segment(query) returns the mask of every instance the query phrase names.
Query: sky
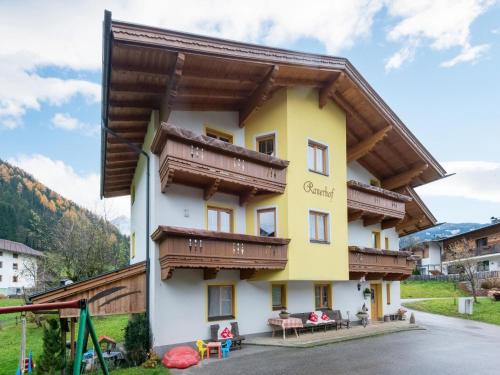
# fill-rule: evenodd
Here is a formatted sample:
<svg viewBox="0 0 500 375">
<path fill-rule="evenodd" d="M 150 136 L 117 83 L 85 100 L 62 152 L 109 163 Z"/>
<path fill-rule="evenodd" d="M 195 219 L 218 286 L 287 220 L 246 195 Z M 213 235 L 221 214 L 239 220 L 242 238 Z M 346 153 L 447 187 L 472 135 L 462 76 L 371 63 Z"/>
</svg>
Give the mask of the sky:
<svg viewBox="0 0 500 375">
<path fill-rule="evenodd" d="M 130 216 L 130 202 L 128 197 L 100 200 L 99 193 L 102 24 L 104 9 L 111 10 L 115 19 L 277 47 L 347 57 L 403 121 L 452 176 L 416 189 L 440 222 L 488 222 L 491 216 L 500 215 L 500 0 L 337 0 L 308 2 L 287 0 L 241 2 L 228 0 L 185 1 L 14 1 L 0 0 L 0 158 L 25 169 L 50 188 L 88 208 L 111 219 L 118 216 Z"/>
</svg>

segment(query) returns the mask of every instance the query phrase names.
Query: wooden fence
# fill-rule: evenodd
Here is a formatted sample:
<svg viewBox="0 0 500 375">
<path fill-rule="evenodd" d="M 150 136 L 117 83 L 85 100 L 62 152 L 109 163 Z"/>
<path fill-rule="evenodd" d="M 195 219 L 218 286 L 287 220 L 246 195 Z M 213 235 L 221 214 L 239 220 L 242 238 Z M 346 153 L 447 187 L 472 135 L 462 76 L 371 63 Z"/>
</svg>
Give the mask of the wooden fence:
<svg viewBox="0 0 500 375">
<path fill-rule="evenodd" d="M 413 275 L 406 280 L 411 281 L 466 281 L 464 276 L 459 274 L 452 274 L 448 275 Z M 481 272 L 477 272 L 476 275 L 478 280 L 482 280 L 490 278 L 496 278 L 500 277 L 500 271 L 483 271 Z"/>
</svg>

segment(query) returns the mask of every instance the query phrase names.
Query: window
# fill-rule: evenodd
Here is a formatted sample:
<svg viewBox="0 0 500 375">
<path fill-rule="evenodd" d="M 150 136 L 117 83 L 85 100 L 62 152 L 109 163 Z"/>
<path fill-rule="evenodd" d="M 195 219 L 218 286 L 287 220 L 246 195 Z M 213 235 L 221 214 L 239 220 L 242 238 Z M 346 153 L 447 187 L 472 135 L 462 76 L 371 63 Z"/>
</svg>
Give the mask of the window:
<svg viewBox="0 0 500 375">
<path fill-rule="evenodd" d="M 260 236 L 272 237 L 276 237 L 276 208 L 265 209 L 257 210 L 257 216 L 259 232 Z"/>
<path fill-rule="evenodd" d="M 17 263 L 13 263 L 13 270 L 18 270 L 18 264 Z"/>
<path fill-rule="evenodd" d="M 477 270 L 478 272 L 489 271 L 489 262 L 488 260 L 486 261 L 482 261 L 477 263 Z"/>
<path fill-rule="evenodd" d="M 427 246 L 425 249 L 424 247 L 423 254 L 423 258 L 429 258 L 429 249 Z"/>
<path fill-rule="evenodd" d="M 330 298 L 331 292 L 330 285 L 328 284 L 317 284 L 319 285 L 315 285 L 315 307 L 316 309 L 327 308 L 331 308 L 331 302 Z"/>
<path fill-rule="evenodd" d="M 257 148 L 258 152 L 273 156 L 275 156 L 275 137 L 274 133 L 269 135 L 263 136 L 262 137 L 258 137 L 256 141 L 257 143 Z"/>
<path fill-rule="evenodd" d="M 327 166 L 328 162 L 327 153 L 327 147 L 312 141 L 309 141 L 308 146 L 308 170 L 326 175 L 328 174 Z"/>
<path fill-rule="evenodd" d="M 18 282 L 18 276 L 13 276 L 12 280 L 14 283 Z"/>
<path fill-rule="evenodd" d="M 388 250 L 390 249 L 390 242 L 389 237 L 386 236 L 385 239 L 385 249 Z"/>
<path fill-rule="evenodd" d="M 309 233 L 310 241 L 315 242 L 329 242 L 328 219 L 328 214 L 319 212 L 310 211 L 309 216 Z"/>
<path fill-rule="evenodd" d="M 134 258 L 135 258 L 136 254 L 136 237 L 135 232 L 133 232 L 131 238 L 131 257 Z"/>
<path fill-rule="evenodd" d="M 223 141 L 229 143 L 233 143 L 233 136 L 229 134 L 224 133 L 216 130 L 207 128 L 206 131 L 206 135 L 209 137 Z"/>
<path fill-rule="evenodd" d="M 387 305 L 390 305 L 391 303 L 391 285 L 390 283 L 386 283 L 386 301 Z"/>
<path fill-rule="evenodd" d="M 284 284 L 272 284 L 272 309 L 275 310 L 279 310 L 286 309 L 286 285 Z"/>
<path fill-rule="evenodd" d="M 18 258 L 18 254 L 16 253 L 17 254 L 13 254 L 13 258 L 17 259 Z"/>
<path fill-rule="evenodd" d="M 482 238 L 476 239 L 476 248 L 480 248 L 488 246 L 488 239 L 489 238 L 486 237 Z"/>
<path fill-rule="evenodd" d="M 381 241 L 380 232 L 376 231 L 373 231 L 372 234 L 372 242 L 373 248 L 380 249 L 381 247 Z"/>
<path fill-rule="evenodd" d="M 224 232 L 233 232 L 233 210 L 229 209 L 217 207 L 212 207 L 208 206 L 207 209 L 207 214 L 208 218 L 207 225 L 207 229 L 210 230 Z"/>
<path fill-rule="evenodd" d="M 234 308 L 234 285 L 208 285 L 208 321 L 231 319 L 235 319 Z"/>
</svg>

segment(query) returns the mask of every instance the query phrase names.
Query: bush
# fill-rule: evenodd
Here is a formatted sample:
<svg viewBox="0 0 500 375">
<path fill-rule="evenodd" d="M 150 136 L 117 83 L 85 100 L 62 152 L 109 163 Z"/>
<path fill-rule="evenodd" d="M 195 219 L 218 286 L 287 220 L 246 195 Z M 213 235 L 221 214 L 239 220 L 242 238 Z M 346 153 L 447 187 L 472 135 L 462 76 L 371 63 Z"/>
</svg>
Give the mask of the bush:
<svg viewBox="0 0 500 375">
<path fill-rule="evenodd" d="M 481 287 L 481 288 L 486 289 L 500 288 L 500 278 L 491 278 L 483 281 L 482 280 Z"/>
<path fill-rule="evenodd" d="M 7 295 L 3 294 L 0 293 L 0 300 L 5 299 L 9 298 L 8 297 Z"/>
<path fill-rule="evenodd" d="M 147 355 L 150 349 L 149 345 L 150 341 L 149 329 L 146 314 L 134 314 L 128 323 L 125 329 L 125 340 L 124 344 L 126 351 L 127 358 L 131 365 L 136 366 L 140 365 L 147 359 Z"/>
</svg>

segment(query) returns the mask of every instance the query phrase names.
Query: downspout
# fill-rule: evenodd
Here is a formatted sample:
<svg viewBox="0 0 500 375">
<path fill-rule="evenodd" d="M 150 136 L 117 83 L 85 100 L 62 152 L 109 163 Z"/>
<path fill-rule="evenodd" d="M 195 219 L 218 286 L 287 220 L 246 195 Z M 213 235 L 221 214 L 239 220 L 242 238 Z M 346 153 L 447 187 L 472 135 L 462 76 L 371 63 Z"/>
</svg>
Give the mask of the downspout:
<svg viewBox="0 0 500 375">
<path fill-rule="evenodd" d="M 106 146 L 106 136 L 110 134 L 127 146 L 134 152 L 140 156 L 144 156 L 146 160 L 147 175 L 146 184 L 146 278 L 146 314 L 150 340 L 149 345 L 151 348 L 152 340 L 152 336 L 150 314 L 150 240 L 149 236 L 150 232 L 150 157 L 146 152 L 129 141 L 119 135 L 108 127 L 108 103 L 109 95 L 110 65 L 109 60 L 112 48 L 111 41 L 112 34 L 111 29 L 111 12 L 105 9 L 103 27 L 103 51 L 102 74 L 102 100 L 101 123 L 101 200 L 104 196 L 105 160 Z"/>
</svg>

